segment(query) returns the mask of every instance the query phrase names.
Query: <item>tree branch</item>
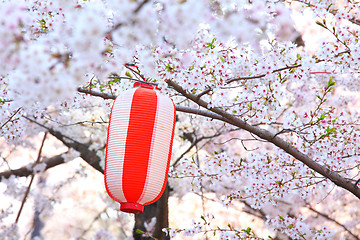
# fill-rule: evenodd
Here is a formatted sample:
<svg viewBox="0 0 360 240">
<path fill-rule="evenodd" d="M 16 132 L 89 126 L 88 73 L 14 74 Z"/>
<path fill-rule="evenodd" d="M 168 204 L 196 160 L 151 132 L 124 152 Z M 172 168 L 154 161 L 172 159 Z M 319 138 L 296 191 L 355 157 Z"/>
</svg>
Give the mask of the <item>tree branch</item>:
<svg viewBox="0 0 360 240">
<path fill-rule="evenodd" d="M 268 74 L 258 74 L 260 75 L 250 76 L 240 77 L 230 78 L 225 81 L 227 85 L 233 82 L 244 80 L 248 80 L 262 78 L 266 76 Z M 296 68 L 302 67 L 302 64 L 295 64 L 291 66 L 288 66 L 273 70 L 271 73 L 275 73 L 280 72 L 286 70 L 290 70 Z M 333 56 L 336 57 L 334 58 L 341 56 L 341 55 L 346 53 L 350 53 L 351 51 L 347 45 L 336 36 L 335 37 L 348 49 Z M 326 59 L 316 59 L 316 63 L 327 61 Z M 313 74 L 316 73 L 320 73 L 318 72 L 312 72 Z M 328 30 L 331 32 L 331 30 L 326 28 Z"/>
<path fill-rule="evenodd" d="M 96 91 L 82 87 L 80 87 L 76 90 L 79 92 L 88 94 L 94 96 L 100 97 L 104 99 L 113 99 L 113 100 L 117 97 L 114 95 L 110 94 Z"/>
<path fill-rule="evenodd" d="M 134 8 L 133 14 L 135 14 L 139 13 L 141 9 L 142 9 L 145 4 L 149 2 L 149 0 L 144 0 L 140 3 L 139 4 L 135 9 Z M 107 32 L 109 33 L 106 34 L 110 34 L 121 27 L 124 23 L 122 22 L 119 23 L 113 26 L 111 30 Z"/>
<path fill-rule="evenodd" d="M 135 14 L 139 12 L 145 4 L 149 2 L 149 0 L 143 0 L 134 11 Z"/>
<path fill-rule="evenodd" d="M 249 210 L 244 209 L 244 212 L 252 215 L 257 217 L 261 219 L 265 222 L 267 220 L 267 216 L 265 212 L 261 209 L 256 209 L 250 206 L 252 205 L 248 203 L 244 200 L 245 201 L 241 201 Z"/>
<path fill-rule="evenodd" d="M 325 177 L 331 181 L 336 185 L 341 187 L 347 190 L 353 194 L 360 199 L 360 188 L 356 187 L 352 182 L 344 178 L 337 173 L 330 170 L 326 167 L 314 161 L 308 156 L 297 149 L 281 138 L 266 130 L 255 126 L 250 125 L 246 122 L 219 108 L 208 108 L 208 103 L 201 99 L 199 99 L 194 95 L 184 90 L 181 86 L 174 82 L 168 79 L 167 83 L 176 91 L 188 99 L 189 99 L 196 103 L 200 106 L 211 111 L 216 114 L 220 115 L 224 118 L 226 122 L 245 130 L 275 145 L 306 165 L 311 169 Z"/>
<path fill-rule="evenodd" d="M 28 167 L 25 166 L 14 170 L 11 170 L 3 172 L 0 173 L 0 182 L 2 178 L 7 179 L 13 175 L 19 177 L 26 177 L 32 174 L 33 174 L 33 170 L 28 168 Z M 46 164 L 46 166 L 45 170 L 54 167 L 63 163 L 64 163 L 64 158 L 61 156 L 66 153 L 62 153 L 62 154 L 57 155 L 50 158 L 47 158 L 43 161 L 41 162 Z"/>
<path fill-rule="evenodd" d="M 76 240 L 83 239 L 84 239 L 84 237 L 89 231 L 93 226 L 95 222 L 99 220 L 100 219 L 102 214 L 106 212 L 107 208 L 106 206 L 105 208 L 96 215 L 91 222 L 87 228 L 83 230 L 82 234 L 76 238 Z"/>
<path fill-rule="evenodd" d="M 221 121 L 226 122 L 226 119 L 218 114 L 211 112 L 207 110 L 204 110 L 187 107 L 178 105 L 175 105 L 176 109 L 176 110 L 181 112 L 194 114 L 206 117 L 213 119 L 216 119 Z"/>
<path fill-rule="evenodd" d="M 212 139 L 219 136 L 223 134 L 225 132 L 217 132 L 216 134 L 209 136 L 203 136 L 199 138 L 196 138 L 188 148 L 175 160 L 171 166 L 175 168 L 180 160 L 189 152 L 190 152 L 193 147 L 197 145 L 197 144 L 203 140 L 208 139 Z M 228 132 L 233 131 L 231 130 L 229 131 L 225 131 Z"/>
<path fill-rule="evenodd" d="M 232 82 L 243 80 L 257 79 L 260 78 L 264 77 L 268 74 L 262 74 L 258 75 L 245 77 L 239 77 L 231 78 L 227 80 L 226 79 L 226 84 L 230 84 Z M 301 67 L 303 65 L 299 64 L 295 64 L 297 65 L 283 67 L 272 71 L 271 73 L 274 73 L 279 72 L 285 70 Z"/>
<path fill-rule="evenodd" d="M 343 228 L 344 228 L 344 230 L 350 234 L 354 239 L 359 240 L 359 237 L 357 236 L 347 228 L 347 227 L 336 220 L 323 213 L 320 212 L 313 208 L 309 205 L 307 205 L 307 208 L 320 216 L 321 216 L 326 219 L 335 223 Z"/>
<path fill-rule="evenodd" d="M 295 1 L 305 4 L 305 5 L 310 7 L 313 8 L 317 7 L 309 2 L 301 0 L 295 0 Z M 357 20 L 354 16 L 353 18 L 347 19 L 346 20 L 350 21 L 352 23 L 360 26 L 360 20 Z M 335 16 L 338 11 L 337 9 L 329 10 L 331 9 L 327 9 L 325 10 Z"/>
<path fill-rule="evenodd" d="M 66 146 L 74 149 L 80 153 L 80 157 L 90 165 L 97 170 L 102 173 L 104 173 L 104 171 L 100 164 L 101 159 L 97 155 L 95 150 L 89 150 L 89 146 L 86 144 L 81 143 L 70 138 L 57 131 L 42 124 L 28 117 L 24 116 L 24 118 L 48 130 L 50 134 L 51 134 L 59 140 Z"/>
<path fill-rule="evenodd" d="M 177 111 L 199 115 L 222 121 L 226 121 L 226 119 L 225 119 L 221 116 L 212 112 L 199 109 L 192 108 L 178 105 L 175 105 Z M 117 96 L 115 95 L 110 94 L 96 91 L 90 89 L 79 87 L 78 90 L 79 92 L 87 94 L 105 99 L 116 99 Z"/>
<path fill-rule="evenodd" d="M 19 108 L 11 115 L 7 121 L 0 126 L 0 129 L 2 129 L 6 124 L 10 122 L 15 115 L 21 110 L 21 107 Z"/>
<path fill-rule="evenodd" d="M 22 202 L 16 218 L 15 223 L 18 223 L 18 221 L 20 217 L 21 213 L 27 198 L 30 191 L 31 186 L 33 182 L 35 176 L 34 172 L 31 176 L 31 179 L 26 191 Z M 39 149 L 38 155 L 36 160 L 33 166 L 34 166 L 40 162 L 42 150 L 47 136 L 47 132 L 45 132 L 41 145 Z"/>
</svg>

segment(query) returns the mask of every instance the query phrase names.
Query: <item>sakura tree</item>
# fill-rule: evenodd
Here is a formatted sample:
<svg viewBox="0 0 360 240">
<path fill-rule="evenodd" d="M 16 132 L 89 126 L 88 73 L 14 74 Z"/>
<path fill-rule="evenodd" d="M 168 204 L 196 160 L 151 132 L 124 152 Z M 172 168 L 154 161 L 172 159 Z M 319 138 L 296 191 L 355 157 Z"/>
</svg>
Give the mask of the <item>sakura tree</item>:
<svg viewBox="0 0 360 240">
<path fill-rule="evenodd" d="M 223 0 L 167 0 L 150 1 L 146 0 L 73 1 L 3 0 L 0 4 L 0 84 L 1 182 L 4 196 L 11 204 L 3 204 L 0 219 L 1 239 L 29 238 L 42 236 L 31 223 L 20 224 L 22 210 L 34 208 L 33 216 L 44 225 L 51 215 L 61 214 L 52 209 L 62 201 L 61 188 L 70 187 L 76 179 L 90 180 L 103 171 L 108 118 L 113 99 L 135 82 L 145 82 L 157 86 L 163 94 L 169 95 L 177 106 L 177 121 L 173 157 L 169 175 L 169 190 L 159 204 L 159 213 L 133 236 L 145 238 L 212 239 L 360 239 L 360 159 L 359 97 L 360 53 L 360 2 L 356 0 L 329 1 L 315 0 Z M 112 211 L 115 217 L 109 217 L 106 226 L 96 226 L 95 240 L 129 236 L 112 230 L 118 223 L 131 225 L 130 216 L 119 214 L 117 205 L 105 196 L 104 188 L 99 188 L 92 194 L 77 201 L 97 201 L 105 209 L 98 211 L 93 223 L 102 219 L 101 215 Z M 184 217 L 193 219 L 191 223 L 168 224 L 167 209 L 167 194 L 181 203 L 189 193 L 202 199 L 201 213 Z M 53 176 L 60 167 L 72 169 L 69 177 L 48 183 L 44 176 Z M 250 222 L 237 224 L 240 212 L 256 218 L 261 227 Z M 84 238 L 90 228 L 82 227 L 80 233 L 70 231 L 70 238 Z M 175 219 L 181 215 L 173 215 L 176 207 L 169 202 L 169 217 Z M 225 213 L 216 212 L 212 204 L 227 209 Z M 24 150 L 34 151 L 30 156 L 20 156 Z M 80 157 L 85 161 L 74 161 Z"/>
</svg>

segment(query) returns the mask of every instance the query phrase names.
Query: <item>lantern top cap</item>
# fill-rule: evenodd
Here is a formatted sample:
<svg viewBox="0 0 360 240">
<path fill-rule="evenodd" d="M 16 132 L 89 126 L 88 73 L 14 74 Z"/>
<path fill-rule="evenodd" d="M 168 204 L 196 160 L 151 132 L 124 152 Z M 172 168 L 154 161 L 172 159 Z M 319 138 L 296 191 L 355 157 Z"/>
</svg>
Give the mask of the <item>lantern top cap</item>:
<svg viewBox="0 0 360 240">
<path fill-rule="evenodd" d="M 157 85 L 148 84 L 150 83 L 139 82 L 135 82 L 133 86 L 134 87 L 142 87 L 152 89 L 160 90 L 161 89 L 156 86 Z"/>
<path fill-rule="evenodd" d="M 141 82 L 135 82 L 133 86 L 134 87 L 143 87 L 147 88 L 154 89 L 154 86 L 150 84 Z"/>
</svg>

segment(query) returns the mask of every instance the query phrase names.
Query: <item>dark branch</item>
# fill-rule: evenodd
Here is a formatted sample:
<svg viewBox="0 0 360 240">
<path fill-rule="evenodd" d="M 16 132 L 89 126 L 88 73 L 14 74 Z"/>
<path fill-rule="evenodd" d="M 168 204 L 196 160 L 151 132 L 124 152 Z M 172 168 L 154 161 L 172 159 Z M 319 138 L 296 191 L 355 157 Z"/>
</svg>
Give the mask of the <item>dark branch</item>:
<svg viewBox="0 0 360 240">
<path fill-rule="evenodd" d="M 94 96 L 100 97 L 104 99 L 113 99 L 113 101 L 116 97 L 116 96 L 111 94 L 105 93 L 100 92 L 85 88 L 81 87 L 77 88 L 78 92 L 84 93 Z"/>
<path fill-rule="evenodd" d="M 194 114 L 203 116 L 218 120 L 225 121 L 226 119 L 219 115 L 214 113 L 207 110 L 204 110 L 187 107 L 178 105 L 175 105 L 177 111 Z M 88 94 L 93 96 L 100 97 L 104 99 L 116 99 L 117 96 L 111 94 L 100 92 L 85 88 L 78 88 L 78 91 L 82 93 Z"/>
<path fill-rule="evenodd" d="M 149 0 L 143 0 L 134 11 L 135 14 L 139 12 L 143 7 L 145 4 L 149 2 Z"/>
<path fill-rule="evenodd" d="M 95 150 L 89 150 L 89 146 L 86 144 L 81 143 L 68 137 L 57 131 L 42 124 L 38 122 L 33 119 L 24 116 L 25 118 L 34 123 L 48 130 L 48 132 L 59 140 L 66 146 L 74 149 L 80 153 L 80 157 L 97 170 L 102 173 L 104 173 L 103 169 L 100 165 L 100 157 L 98 156 L 97 155 Z"/>
<path fill-rule="evenodd" d="M 26 177 L 32 174 L 33 174 L 33 170 L 25 166 L 14 170 L 11 170 L 3 172 L 0 173 L 0 182 L 3 178 L 7 179 L 11 176 L 24 177 Z M 64 163 L 64 158 L 61 156 L 66 153 L 62 153 L 62 154 L 57 155 L 50 158 L 46 158 L 41 162 L 46 164 L 46 166 L 45 170 L 54 167 L 63 163 Z"/>
<path fill-rule="evenodd" d="M 212 89 L 212 87 L 211 89 L 210 87 L 206 89 L 202 92 L 195 96 L 197 96 L 197 98 L 200 98 L 204 95 L 208 94 Z"/>
<path fill-rule="evenodd" d="M 187 107 L 182 106 L 178 105 L 175 105 L 177 111 L 194 114 L 199 115 L 213 119 L 215 119 L 226 122 L 226 119 L 219 115 L 215 113 L 211 112 L 207 110 L 203 110 Z"/>
<path fill-rule="evenodd" d="M 232 82 L 243 80 L 257 79 L 260 78 L 264 77 L 268 74 L 262 74 L 258 75 L 245 77 L 239 77 L 231 78 L 227 80 L 226 79 L 226 84 L 230 84 Z M 289 66 L 288 66 L 274 70 L 270 73 L 274 73 L 290 69 L 297 68 L 303 66 L 300 64 L 295 64 L 297 65 Z"/>
<path fill-rule="evenodd" d="M 220 115 L 225 119 L 224 121 L 247 131 L 257 136 L 262 139 L 272 143 L 306 165 L 311 169 L 325 177 L 330 180 L 335 184 L 347 190 L 352 193 L 358 198 L 360 199 L 360 188 L 358 188 L 350 181 L 344 178 L 339 174 L 316 162 L 307 155 L 303 153 L 293 146 L 278 136 L 274 136 L 274 134 L 269 131 L 260 128 L 255 126 L 250 125 L 246 122 L 225 111 L 220 108 L 208 108 L 208 103 L 201 99 L 199 99 L 194 95 L 184 90 L 181 86 L 170 80 L 167 81 L 169 86 L 182 95 L 196 103 L 200 106 L 209 110 L 216 114 Z"/>
<path fill-rule="evenodd" d="M 27 198 L 30 191 L 31 186 L 33 182 L 35 176 L 33 173 L 31 176 L 31 179 L 24 196 L 19 210 L 16 218 L 15 223 L 18 223 L 18 221 L 20 217 L 21 213 Z M 47 136 L 47 132 L 45 132 L 41 145 L 39 149 L 39 150 L 36 162 L 33 164 L 35 165 L 39 163 L 40 162 L 42 150 Z"/>
<path fill-rule="evenodd" d="M 176 166 L 181 159 L 189 152 L 190 152 L 193 147 L 194 147 L 203 140 L 208 139 L 212 139 L 217 137 L 225 133 L 225 132 L 218 132 L 216 134 L 209 136 L 203 136 L 199 138 L 196 138 L 188 148 L 177 158 L 171 166 L 173 167 L 177 167 Z M 239 130 L 237 129 L 232 129 L 234 130 L 226 131 L 226 134 L 227 133 L 231 131 Z"/>
<path fill-rule="evenodd" d="M 148 0 L 144 0 L 134 9 L 133 14 L 135 15 L 139 13 L 140 11 L 144 6 L 145 5 L 150 1 Z M 119 23 L 114 25 L 110 31 L 109 30 L 107 34 L 110 34 L 121 27 L 121 26 L 125 24 L 122 22 Z"/>
<path fill-rule="evenodd" d="M 264 221 L 268 220 L 267 219 L 267 216 L 265 212 L 261 209 L 256 209 L 250 206 L 252 205 L 250 204 L 245 201 L 240 201 L 249 209 L 244 209 L 244 213 L 245 212 L 252 215 L 257 217 L 263 220 Z"/>
<path fill-rule="evenodd" d="M 231 78 L 226 80 L 226 84 L 230 84 L 230 83 L 243 80 L 248 80 L 262 78 L 266 76 L 268 74 L 260 74 L 258 75 L 252 76 L 248 76 Z M 288 66 L 273 70 L 271 73 L 275 73 L 296 68 L 302 67 L 302 64 L 295 64 L 291 66 Z M 343 54 L 350 53 L 351 51 L 347 45 L 337 37 L 336 38 L 347 48 L 346 50 L 335 55 L 334 56 L 335 58 L 340 56 Z M 316 63 L 327 61 L 326 59 L 316 59 Z M 331 31 L 330 29 L 327 30 Z"/>
<path fill-rule="evenodd" d="M 316 6 L 308 2 L 301 0 L 294 0 L 296 1 L 304 4 L 309 7 L 313 8 L 317 7 Z M 359 25 L 360 27 L 360 20 L 358 20 L 354 17 L 350 19 L 345 19 L 353 23 L 354 24 Z M 326 11 L 328 11 L 330 13 L 335 16 L 338 11 L 337 9 L 326 9 Z"/>
<path fill-rule="evenodd" d="M 347 228 L 347 227 L 336 220 L 325 214 L 320 212 L 313 208 L 309 205 L 308 204 L 307 208 L 320 216 L 321 216 L 326 219 L 335 223 L 343 228 L 344 228 L 344 230 L 350 234 L 354 239 L 359 240 L 359 237 L 357 236 Z"/>
<path fill-rule="evenodd" d="M 9 118 L 6 122 L 1 125 L 0 129 L 4 127 L 7 123 L 9 123 L 12 119 L 21 109 L 21 107 L 17 109 Z"/>
</svg>

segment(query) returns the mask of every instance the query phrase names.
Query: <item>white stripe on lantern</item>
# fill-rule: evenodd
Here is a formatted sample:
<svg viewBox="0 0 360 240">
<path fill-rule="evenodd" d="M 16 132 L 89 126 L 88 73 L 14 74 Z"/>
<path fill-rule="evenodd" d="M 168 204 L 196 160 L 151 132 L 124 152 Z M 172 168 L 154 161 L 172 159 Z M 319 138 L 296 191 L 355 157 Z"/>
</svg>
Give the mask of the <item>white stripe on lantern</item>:
<svg viewBox="0 0 360 240">
<path fill-rule="evenodd" d="M 122 179 L 126 140 L 130 114 L 133 96 L 136 89 L 131 89 L 133 90 L 126 91 L 117 98 L 114 103 L 111 115 L 111 122 L 109 126 L 108 137 L 109 140 L 108 145 L 106 172 L 106 180 L 108 189 L 113 197 L 120 202 L 125 202 L 127 201 L 124 195 L 122 185 Z"/>
<path fill-rule="evenodd" d="M 166 173 L 169 150 L 172 137 L 172 132 L 174 121 L 174 106 L 172 101 L 168 97 L 157 94 L 158 98 L 158 104 L 156 118 L 154 127 L 151 151 L 149 158 L 149 161 L 146 181 L 143 192 L 137 203 L 145 204 L 153 200 L 157 197 L 162 189 L 162 187 L 166 178 Z"/>
</svg>

